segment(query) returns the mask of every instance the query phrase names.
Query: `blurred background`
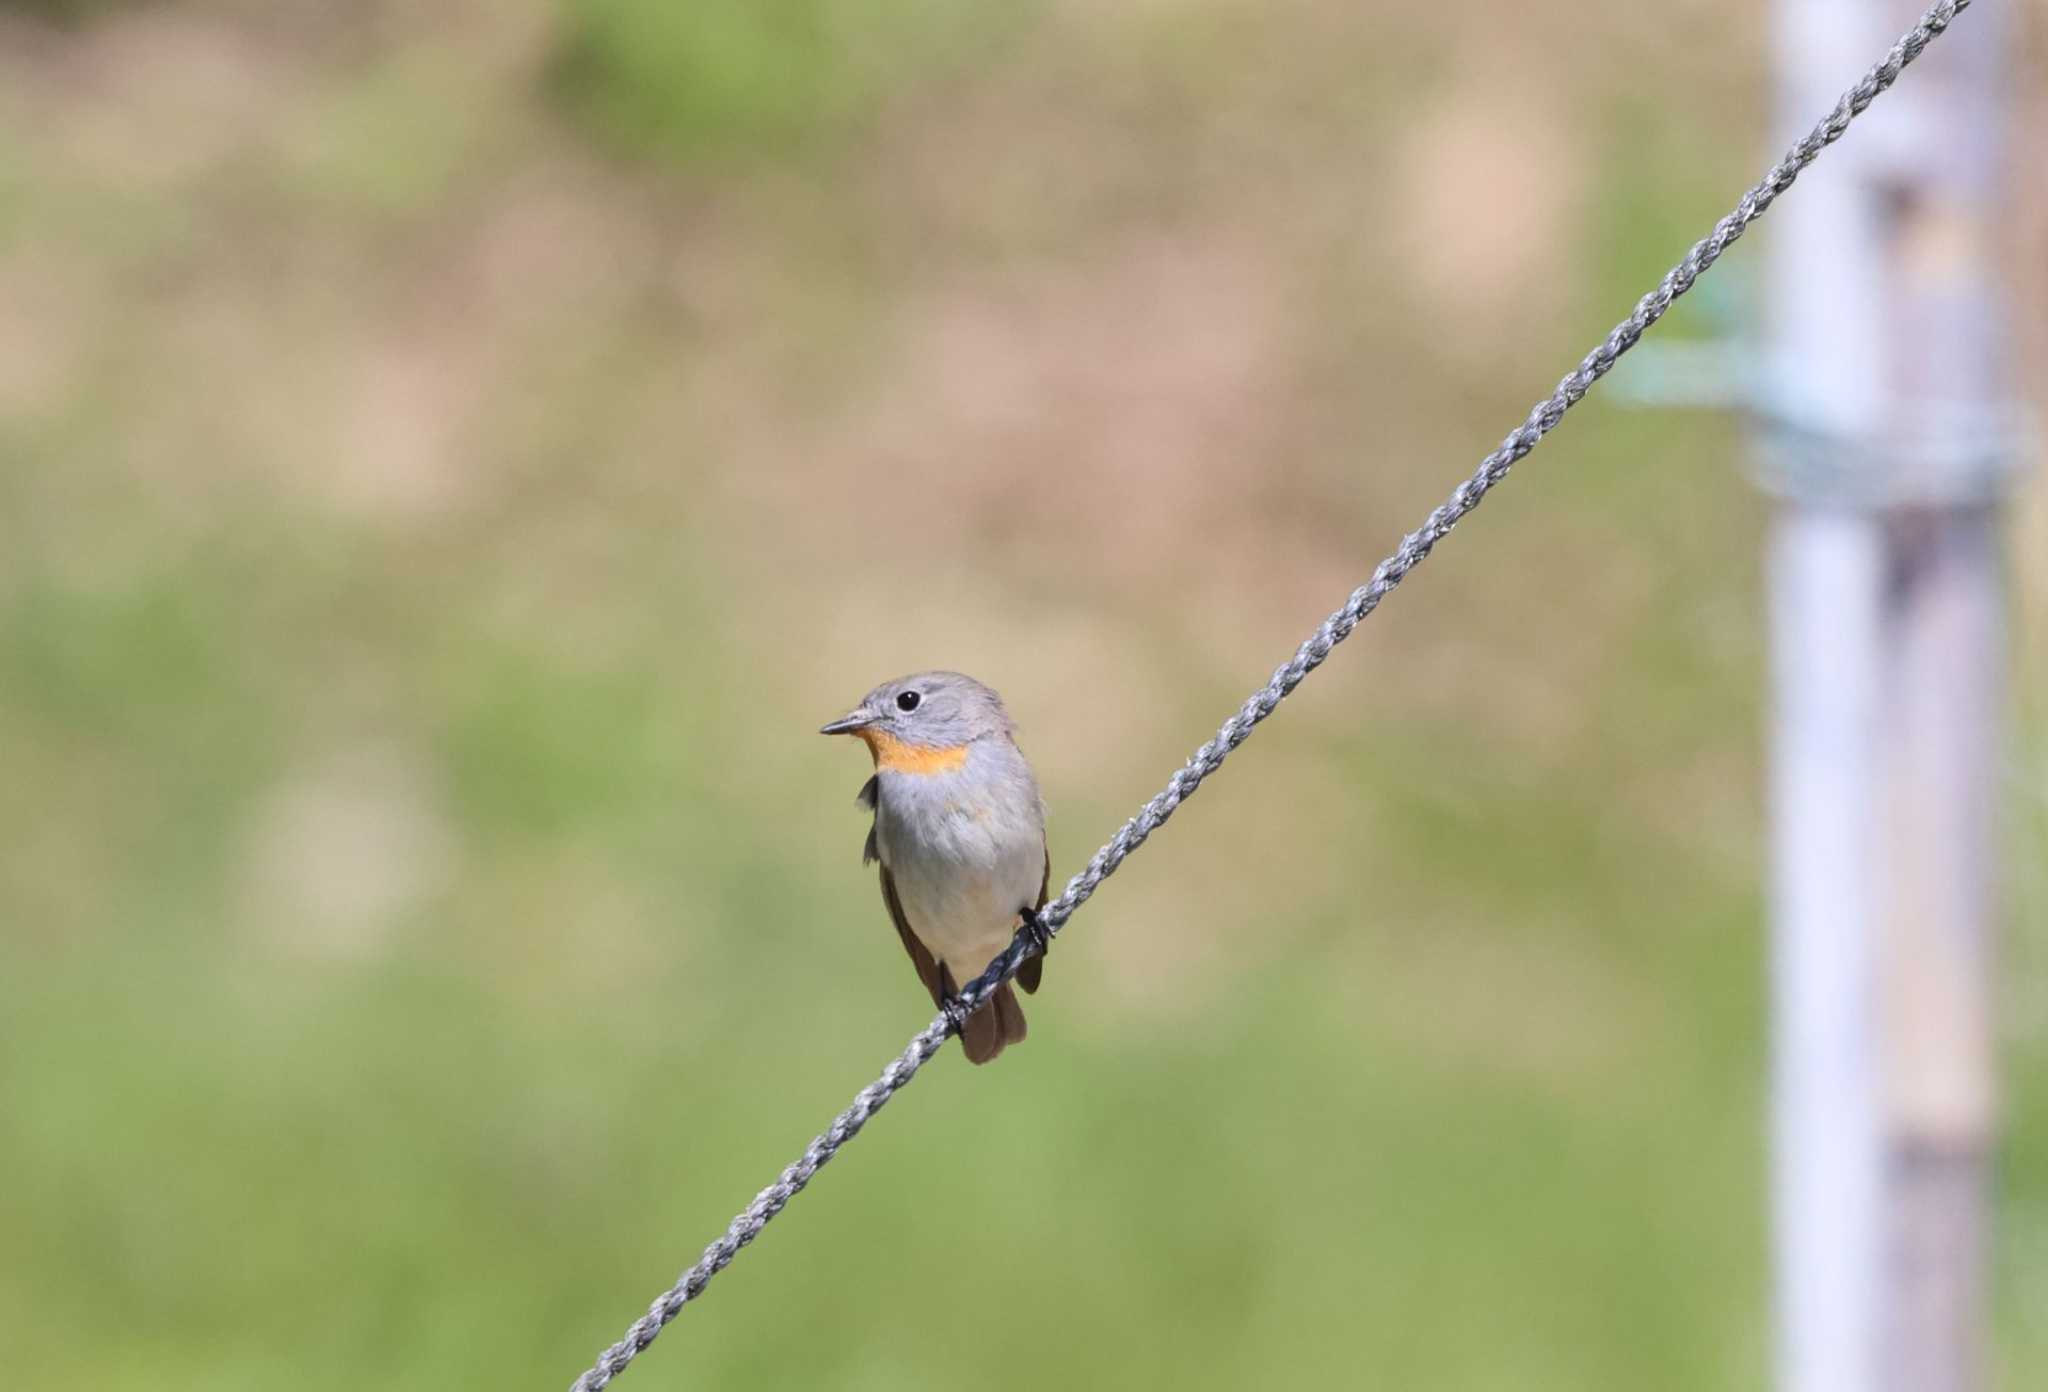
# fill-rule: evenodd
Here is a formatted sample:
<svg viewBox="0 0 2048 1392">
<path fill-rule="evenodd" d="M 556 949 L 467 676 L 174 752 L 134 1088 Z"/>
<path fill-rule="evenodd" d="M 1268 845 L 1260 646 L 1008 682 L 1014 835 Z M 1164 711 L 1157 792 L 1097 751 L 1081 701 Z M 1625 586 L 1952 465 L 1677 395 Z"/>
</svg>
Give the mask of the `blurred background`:
<svg viewBox="0 0 2048 1392">
<path fill-rule="evenodd" d="M 1765 160 L 1769 59 L 1762 5 L 1519 5 L 933 0 L 10 0 L 0 13 L 0 1346 L 15 1380 L 109 1389 L 565 1386 L 931 1014 L 861 864 L 863 752 L 812 733 L 877 680 L 927 665 L 965 668 L 1004 691 L 1046 785 L 1059 883 L 1748 185 Z M 1072 1386 L 1754 1389 L 1767 1381 L 1762 502 L 1733 416 L 1629 410 L 1599 393 L 1087 911 L 1053 954 L 1028 1046 L 981 1072 L 949 1052 L 650 1356 L 630 1386 L 916 1388 Z M 2037 483 L 2012 508 L 2016 731 L 2004 766 L 2003 1129 L 1994 1276 L 1998 1386 L 2048 1380 L 2048 515 Z M 2042 362 L 2044 195 L 2022 179 L 2012 238 L 2027 361 Z M 1704 337 L 1753 297 L 1761 245 L 1749 241 L 1672 317 L 1670 338 Z M 2039 3 L 2017 64 L 2021 150 L 2045 133 Z"/>
</svg>

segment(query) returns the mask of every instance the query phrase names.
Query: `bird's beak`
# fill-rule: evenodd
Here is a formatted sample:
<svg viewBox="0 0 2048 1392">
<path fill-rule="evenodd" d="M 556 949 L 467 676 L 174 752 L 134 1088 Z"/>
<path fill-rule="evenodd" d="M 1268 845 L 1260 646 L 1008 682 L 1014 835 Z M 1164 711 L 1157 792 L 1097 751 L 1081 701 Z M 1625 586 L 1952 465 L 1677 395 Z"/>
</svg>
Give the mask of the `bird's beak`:
<svg viewBox="0 0 2048 1392">
<path fill-rule="evenodd" d="M 859 708 L 821 727 L 820 733 L 827 735 L 853 734 L 872 723 L 874 717 L 864 708 Z"/>
</svg>

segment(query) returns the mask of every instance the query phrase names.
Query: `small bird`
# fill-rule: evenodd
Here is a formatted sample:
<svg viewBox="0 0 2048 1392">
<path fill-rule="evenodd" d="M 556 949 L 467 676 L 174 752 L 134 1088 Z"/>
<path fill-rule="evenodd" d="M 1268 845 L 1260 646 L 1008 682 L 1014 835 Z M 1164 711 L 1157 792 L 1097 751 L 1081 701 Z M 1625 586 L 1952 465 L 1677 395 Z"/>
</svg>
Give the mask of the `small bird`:
<svg viewBox="0 0 2048 1392">
<path fill-rule="evenodd" d="M 966 1055 L 972 1063 L 984 1064 L 1027 1035 L 1026 1021 L 1010 982 L 1005 982 L 971 1015 L 961 1019 L 953 997 L 1009 945 L 1020 923 L 1036 931 L 1040 953 L 1025 962 L 1014 977 L 1028 993 L 1037 990 L 1046 940 L 1036 912 L 1046 903 L 1050 868 L 1043 801 L 1032 770 L 1013 739 L 1014 728 L 997 692 L 963 674 L 934 670 L 877 685 L 850 713 L 821 727 L 822 734 L 860 737 L 873 755 L 875 771 L 857 797 L 874 815 L 862 862 L 880 861 L 881 894 L 897 931 L 934 1003 L 952 1015 Z"/>
</svg>

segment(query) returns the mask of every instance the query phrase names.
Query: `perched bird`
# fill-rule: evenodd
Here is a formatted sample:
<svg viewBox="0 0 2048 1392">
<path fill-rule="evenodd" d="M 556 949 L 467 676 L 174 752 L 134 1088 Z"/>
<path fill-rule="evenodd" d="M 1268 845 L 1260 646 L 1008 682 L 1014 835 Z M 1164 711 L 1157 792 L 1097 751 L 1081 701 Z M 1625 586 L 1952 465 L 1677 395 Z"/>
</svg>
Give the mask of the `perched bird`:
<svg viewBox="0 0 2048 1392">
<path fill-rule="evenodd" d="M 1009 945 L 1020 923 L 1039 931 L 1041 955 L 1027 959 L 1014 978 L 1029 993 L 1039 986 L 1045 942 L 1036 912 L 1046 901 L 1050 878 L 1043 803 L 1033 772 L 1013 739 L 1013 726 L 996 691 L 960 673 L 937 671 L 909 676 L 877 686 L 848 714 L 823 726 L 821 734 L 857 736 L 867 744 L 876 771 L 860 791 L 859 802 L 874 813 L 862 863 L 879 860 L 882 898 L 918 973 L 936 1004 L 952 1016 L 971 1062 L 984 1064 L 1026 1036 L 1026 1021 L 1010 982 L 1006 982 L 971 1015 L 959 1019 L 953 997 Z"/>
</svg>

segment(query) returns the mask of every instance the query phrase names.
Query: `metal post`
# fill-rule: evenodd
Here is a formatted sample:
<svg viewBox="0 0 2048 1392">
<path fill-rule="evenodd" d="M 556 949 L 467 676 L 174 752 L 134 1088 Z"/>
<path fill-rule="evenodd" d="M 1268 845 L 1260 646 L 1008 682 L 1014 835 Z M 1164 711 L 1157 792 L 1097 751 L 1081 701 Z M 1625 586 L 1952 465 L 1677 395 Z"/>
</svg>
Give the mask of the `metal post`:
<svg viewBox="0 0 2048 1392">
<path fill-rule="evenodd" d="M 1795 506 L 1776 522 L 1771 559 L 1776 733 L 1772 752 L 1775 853 L 1773 970 L 1773 1185 L 1780 1386 L 1783 1392 L 1871 1392 L 1877 1351 L 1879 1215 L 1882 1170 L 1875 1014 L 1875 749 L 1882 543 L 1874 523 L 1852 512 Z"/>
<path fill-rule="evenodd" d="M 1774 522 L 1769 562 L 1773 684 L 1772 1186 L 1778 1382 L 1781 1392 L 1872 1392 L 1876 1385 L 1882 1153 L 1876 1010 L 1878 718 L 1884 540 L 1878 519 L 1835 486 L 1840 467 L 1783 443 L 1786 417 L 1797 414 L 1800 442 L 1861 437 L 1883 402 L 1884 246 L 1864 173 L 1866 140 L 1837 149 L 1846 159 L 1810 188 L 1773 231 L 1769 271 L 1771 393 L 1779 402 L 1764 469 L 1786 499 Z M 1781 0 L 1776 11 L 1780 137 L 1795 131 L 1805 112 L 1824 107 L 1871 43 L 1855 21 L 1868 0 Z"/>
<path fill-rule="evenodd" d="M 1976 5 L 1914 82 L 1773 231 L 1771 373 L 1762 474 L 1783 500 L 1773 531 L 1773 1183 L 1779 1386 L 1785 1392 L 1964 1392 L 1983 1386 L 1985 1171 L 1993 1115 L 1987 977 L 2002 615 L 1996 562 L 1995 499 L 2012 454 L 1990 242 L 2000 146 L 1998 71 L 2006 6 Z M 1914 0 L 1778 0 L 1776 37 L 1786 129 L 1837 90 L 1865 53 L 1919 10 Z"/>
</svg>

